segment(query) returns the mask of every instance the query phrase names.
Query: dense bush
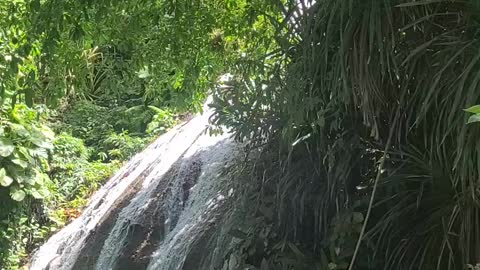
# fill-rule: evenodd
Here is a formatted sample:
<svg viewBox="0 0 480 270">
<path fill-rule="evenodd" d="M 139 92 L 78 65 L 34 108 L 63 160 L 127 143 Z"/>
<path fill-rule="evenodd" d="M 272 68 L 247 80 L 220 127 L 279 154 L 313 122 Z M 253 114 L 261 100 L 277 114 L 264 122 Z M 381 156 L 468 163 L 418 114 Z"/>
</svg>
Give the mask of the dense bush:
<svg viewBox="0 0 480 270">
<path fill-rule="evenodd" d="M 107 136 L 114 131 L 114 122 L 110 111 L 108 108 L 99 106 L 89 101 L 80 101 L 76 103 L 69 109 L 64 112 L 63 121 L 64 125 L 60 128 L 78 138 L 81 138 L 87 145 L 97 147 L 100 142 Z"/>
<path fill-rule="evenodd" d="M 75 163 L 70 163 L 67 165 L 68 169 L 63 171 L 58 171 L 52 178 L 55 184 L 52 191 L 52 196 L 45 203 L 47 207 L 48 217 L 52 224 L 52 226 L 59 227 L 64 225 L 79 215 L 82 209 L 86 204 L 90 196 L 120 167 L 121 163 L 118 161 L 112 161 L 108 163 L 100 162 L 89 162 L 85 159 Z"/>
<path fill-rule="evenodd" d="M 46 234 L 43 228 L 37 236 L 32 236 L 35 228 L 49 223 L 45 216 L 61 225 L 76 216 L 90 193 L 102 183 L 119 163 L 143 147 L 150 134 L 160 134 L 175 123 L 177 113 L 199 110 L 215 78 L 222 72 L 231 72 L 235 79 L 231 86 L 215 92 L 213 124 L 229 126 L 237 139 L 247 141 L 250 148 L 263 147 L 251 181 L 262 183 L 260 200 L 268 202 L 268 218 L 245 244 L 250 248 L 259 242 L 252 240 L 260 234 L 262 241 L 284 240 L 282 248 L 272 244 L 255 262 L 258 268 L 290 269 L 297 265 L 307 269 L 319 261 L 322 269 L 460 269 L 477 266 L 480 251 L 479 164 L 479 127 L 465 123 L 478 121 L 478 109 L 470 106 L 480 103 L 479 0 L 440 0 L 422 1 L 404 0 L 360 1 L 350 0 L 218 1 L 95 1 L 24 0 L 0 2 L 0 62 L 0 178 L 3 214 L 0 262 L 8 262 L 6 268 L 13 268 L 36 241 Z M 51 139 L 32 111 L 23 105 L 10 109 L 10 104 L 46 104 L 58 110 L 62 102 L 60 123 L 55 130 L 62 134 L 55 140 L 48 167 L 46 161 Z M 475 115 L 465 115 L 464 108 Z"/>
<path fill-rule="evenodd" d="M 47 175 L 44 173 L 44 169 L 48 155 L 47 151 L 52 148 L 52 143 L 53 133 L 46 126 L 42 125 L 37 121 L 38 115 L 34 110 L 29 109 L 24 105 L 18 105 L 11 109 L 4 109 L 0 111 L 0 189 L 8 189 L 11 199 L 18 201 L 22 201 L 28 194 L 40 200 L 48 194 L 46 187 L 49 180 Z"/>
<path fill-rule="evenodd" d="M 247 140 L 254 146 L 265 146 L 264 151 L 272 156 L 259 180 L 274 185 L 271 191 L 275 196 L 275 225 L 284 238 L 300 242 L 319 259 L 322 251 L 329 248 L 326 242 L 338 217 L 353 212 L 364 213 L 364 231 L 358 234 L 360 248 L 350 246 L 355 237 L 336 246 L 352 269 L 408 269 L 463 269 L 478 262 L 480 252 L 479 163 L 479 127 L 467 124 L 469 116 L 462 110 L 480 102 L 479 67 L 480 22 L 478 1 L 415 1 L 401 0 L 371 1 L 329 0 L 325 1 L 298 1 L 279 6 L 284 19 L 269 21 L 277 28 L 273 50 L 261 62 L 241 64 L 233 91 L 218 91 L 214 122 L 231 126 L 237 138 Z M 334 263 L 338 254 L 329 257 Z"/>
<path fill-rule="evenodd" d="M 154 114 L 152 118 L 150 123 L 148 123 L 146 131 L 149 134 L 154 135 L 158 135 L 163 133 L 176 124 L 176 121 L 173 113 L 167 110 L 163 110 L 153 106 L 149 106 L 149 107 L 153 112 Z"/>
<path fill-rule="evenodd" d="M 77 216 L 89 195 L 126 159 L 142 148 L 154 137 L 166 131 L 176 123 L 178 114 L 201 111 L 206 96 L 215 79 L 235 56 L 242 54 L 243 48 L 255 49 L 259 46 L 246 46 L 242 40 L 248 39 L 252 24 L 259 33 L 264 30 L 257 21 L 254 9 L 263 5 L 263 1 L 148 1 L 141 4 L 136 1 L 94 1 L 23 0 L 19 1 L 0 1 L 0 160 L 0 184 L 7 187 L 0 187 L 0 269 L 17 269 L 23 258 L 51 231 Z M 39 118 L 33 109 L 38 107 L 49 114 L 48 121 Z M 44 125 L 49 124 L 57 134 L 54 139 Z"/>
<path fill-rule="evenodd" d="M 17 203 L 13 204 L 10 202 L 2 203 L 0 210 L 0 255 L 1 269 L 17 269 L 24 263 L 29 253 L 34 248 L 54 231 L 55 227 L 49 226 L 43 215 L 43 208 L 40 201 L 27 197 L 21 204 Z M 0 196 L 4 196 L 1 191 Z"/>
<path fill-rule="evenodd" d="M 4 269 L 16 269 L 25 262 L 27 255 L 53 232 L 78 216 L 90 197 L 120 166 L 122 162 L 141 150 L 156 136 L 164 132 L 176 123 L 173 113 L 155 107 L 135 106 L 141 110 L 129 110 L 123 105 L 104 107 L 96 104 L 103 103 L 103 98 L 95 101 L 80 100 L 74 102 L 58 111 L 43 108 L 31 109 L 22 104 L 18 104 L 13 108 L 3 107 L 0 114 L 0 196 L 2 200 L 0 218 L 0 263 Z M 58 133 L 56 137 L 46 124 L 51 124 Z M 10 201 L 6 201 L 5 197 L 11 197 Z"/>
<path fill-rule="evenodd" d="M 0 259 L 3 269 L 15 269 L 22 264 L 29 253 L 48 236 L 57 229 L 77 217 L 94 191 L 119 168 L 122 163 L 118 160 L 113 160 L 107 163 L 99 161 L 89 161 L 91 150 L 84 146 L 83 141 L 70 135 L 63 133 L 55 137 L 47 162 L 47 152 L 45 152 L 44 166 L 38 169 L 42 174 L 49 175 L 49 182 L 42 182 L 42 189 L 38 189 L 37 185 L 24 187 L 26 196 L 21 203 L 13 200 L 9 202 L 4 200 L 0 207 Z M 3 199 L 8 192 L 4 186 L 0 191 L 0 195 Z M 35 190 L 44 190 L 41 194 L 35 194 Z M 139 146 L 136 150 L 141 149 Z"/>
<path fill-rule="evenodd" d="M 103 160 L 107 159 L 112 160 L 124 160 L 129 158 L 142 149 L 148 141 L 148 138 L 146 139 L 138 137 L 132 137 L 127 133 L 129 132 L 125 131 L 121 133 L 112 133 L 107 137 L 103 140 L 101 151 L 104 151 L 99 153 L 99 155 L 105 157 Z"/>
<path fill-rule="evenodd" d="M 42 117 L 34 110 L 28 108 L 24 105 L 19 104 L 14 107 L 0 109 L 0 197 L 2 201 L 0 205 L 0 262 L 5 269 L 19 264 L 33 246 L 50 233 L 49 227 L 44 226 L 43 207 L 40 199 L 50 198 L 51 181 L 46 173 L 48 169 L 48 151 L 53 148 L 52 142 L 53 136 L 52 131 L 38 120 Z"/>
<path fill-rule="evenodd" d="M 54 147 L 50 162 L 50 169 L 49 173 L 55 184 L 56 190 L 52 193 L 58 197 L 53 200 L 61 202 L 73 199 L 77 190 L 81 184 L 81 176 L 82 169 L 88 165 L 89 154 L 87 149 L 84 145 L 82 140 L 71 136 L 67 134 L 64 133 L 57 135 L 54 141 Z"/>
<path fill-rule="evenodd" d="M 62 124 L 57 127 L 58 131 L 69 132 L 74 136 L 81 139 L 90 150 L 89 155 L 89 160 L 101 160 L 105 161 L 118 159 L 123 160 L 140 150 L 150 140 L 149 135 L 157 135 L 163 132 L 174 124 L 172 116 L 159 118 L 148 108 L 145 110 L 134 110 L 126 109 L 122 106 L 118 107 L 104 107 L 97 105 L 91 101 L 79 101 L 64 112 Z M 147 126 L 154 126 L 150 129 L 146 130 Z"/>
</svg>

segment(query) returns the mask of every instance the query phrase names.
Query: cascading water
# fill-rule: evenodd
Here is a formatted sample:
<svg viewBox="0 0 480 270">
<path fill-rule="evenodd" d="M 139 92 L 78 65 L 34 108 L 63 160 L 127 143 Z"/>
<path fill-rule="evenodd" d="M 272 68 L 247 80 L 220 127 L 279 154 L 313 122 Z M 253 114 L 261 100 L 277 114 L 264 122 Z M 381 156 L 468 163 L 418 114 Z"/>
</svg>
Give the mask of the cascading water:
<svg viewBox="0 0 480 270">
<path fill-rule="evenodd" d="M 52 270 L 87 269 L 91 270 L 130 269 L 135 270 L 140 269 L 189 270 L 222 268 L 222 261 L 216 257 L 227 256 L 225 247 L 235 240 L 226 233 L 229 229 L 221 220 L 225 215 L 227 207 L 232 207 L 234 191 L 231 177 L 225 171 L 240 155 L 242 149 L 225 135 L 212 137 L 204 133 L 211 113 L 207 112 L 164 134 L 146 149 L 131 160 L 94 195 L 80 217 L 53 236 L 35 253 L 30 266 L 31 270 Z"/>
</svg>

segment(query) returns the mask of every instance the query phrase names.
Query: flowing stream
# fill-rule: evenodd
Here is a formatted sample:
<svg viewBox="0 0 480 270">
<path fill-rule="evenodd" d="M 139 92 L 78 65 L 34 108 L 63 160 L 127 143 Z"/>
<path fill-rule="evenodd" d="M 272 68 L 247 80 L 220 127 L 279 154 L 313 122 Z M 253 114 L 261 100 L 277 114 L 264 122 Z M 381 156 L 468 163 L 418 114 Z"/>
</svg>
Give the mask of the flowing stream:
<svg viewBox="0 0 480 270">
<path fill-rule="evenodd" d="M 205 133 L 211 111 L 206 112 L 175 128 L 160 137 L 146 149 L 134 157 L 113 176 L 90 200 L 82 215 L 50 238 L 34 255 L 30 266 L 30 270 L 62 270 L 79 269 L 92 270 L 129 269 L 133 270 L 152 269 L 177 270 L 218 269 L 231 269 L 224 261 L 228 248 L 236 240 L 228 235 L 228 222 L 225 222 L 227 209 L 231 208 L 236 193 L 231 177 L 227 172 L 230 165 L 242 156 L 242 147 L 233 142 L 228 135 L 210 136 Z"/>
</svg>

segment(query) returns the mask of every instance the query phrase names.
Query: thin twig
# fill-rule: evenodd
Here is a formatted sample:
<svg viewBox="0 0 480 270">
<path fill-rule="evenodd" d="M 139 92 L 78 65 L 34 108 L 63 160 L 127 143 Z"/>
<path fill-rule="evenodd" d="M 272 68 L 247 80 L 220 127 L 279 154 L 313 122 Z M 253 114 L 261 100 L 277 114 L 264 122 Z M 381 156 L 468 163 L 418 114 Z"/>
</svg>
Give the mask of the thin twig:
<svg viewBox="0 0 480 270">
<path fill-rule="evenodd" d="M 391 142 L 395 128 L 397 120 L 398 120 L 400 111 L 400 106 L 397 110 L 394 118 L 389 132 L 389 136 L 387 142 L 385 146 L 384 152 L 379 165 L 370 200 L 369 204 L 363 225 L 358 239 L 356 245 L 352 258 L 350 262 L 348 270 L 353 270 L 353 267 L 360 248 L 361 242 L 362 242 L 373 206 L 374 201 L 379 180 L 381 176 L 384 166 L 387 154 L 389 150 Z"/>
</svg>

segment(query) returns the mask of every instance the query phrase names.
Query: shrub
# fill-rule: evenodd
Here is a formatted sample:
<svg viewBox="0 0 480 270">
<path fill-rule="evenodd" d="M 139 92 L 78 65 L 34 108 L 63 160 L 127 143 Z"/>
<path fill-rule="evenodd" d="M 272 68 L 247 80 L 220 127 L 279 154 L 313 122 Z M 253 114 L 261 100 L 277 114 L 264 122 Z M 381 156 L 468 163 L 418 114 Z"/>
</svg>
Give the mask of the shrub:
<svg viewBox="0 0 480 270">
<path fill-rule="evenodd" d="M 62 133 L 55 138 L 54 143 L 54 147 L 50 162 L 50 175 L 55 184 L 53 194 L 55 198 L 52 198 L 51 202 L 55 201 L 60 202 L 68 201 L 74 197 L 80 181 L 83 167 L 87 166 L 89 155 L 87 149 L 84 145 L 82 140 L 71 136 L 65 133 Z"/>
<path fill-rule="evenodd" d="M 61 133 L 54 141 L 54 147 L 51 159 L 50 174 L 54 184 L 52 187 L 52 197 L 48 200 L 47 205 L 50 219 L 59 225 L 62 225 L 72 218 L 76 216 L 85 204 L 88 198 L 104 181 L 110 177 L 119 166 L 120 162 L 116 161 L 108 163 L 104 163 L 97 161 L 89 162 L 89 151 L 84 145 L 82 140 L 71 136 L 65 133 Z"/>
<path fill-rule="evenodd" d="M 8 189 L 11 199 L 18 201 L 22 201 L 26 195 L 31 195 L 38 199 L 43 198 L 49 194 L 46 187 L 49 181 L 48 177 L 43 171 L 46 166 L 46 160 L 48 156 L 48 152 L 52 147 L 53 134 L 48 127 L 40 124 L 35 111 L 27 108 L 25 105 L 17 105 L 12 109 L 1 109 L 0 115 L 0 189 Z"/>
<path fill-rule="evenodd" d="M 283 173 L 268 180 L 276 183 L 278 223 L 286 237 L 295 238 L 298 231 L 310 232 L 303 240 L 309 242 L 312 235 L 319 235 L 310 248 L 322 245 L 336 212 L 351 208 L 356 202 L 371 201 L 361 211 L 365 214 L 365 234 L 359 234 L 361 249 L 373 249 L 363 261 L 373 260 L 387 269 L 463 269 L 469 263 L 476 263 L 480 253 L 479 184 L 480 177 L 479 126 L 465 123 L 478 121 L 477 108 L 471 106 L 480 100 L 478 49 L 480 41 L 479 1 L 350 1 L 328 0 L 320 2 L 312 0 L 310 8 L 284 5 L 287 14 L 301 14 L 294 24 L 272 21 L 277 28 L 274 48 L 262 64 L 241 65 L 244 77 L 236 81 L 234 91 L 219 91 L 213 122 L 231 126 L 238 139 L 249 139 L 254 145 L 272 145 L 273 153 L 285 152 L 270 176 L 278 171 Z M 296 170 L 294 166 L 301 166 L 312 160 L 311 166 Z M 350 268 L 361 269 L 358 264 L 351 263 Z M 467 115 L 465 109 L 476 115 Z"/>
<path fill-rule="evenodd" d="M 103 151 L 100 155 L 111 160 L 124 160 L 129 158 L 136 153 L 141 150 L 146 144 L 147 140 L 139 137 L 131 137 L 126 130 L 121 133 L 112 133 L 103 141 L 102 146 L 102 151 Z"/>
<path fill-rule="evenodd" d="M 41 207 L 38 202 L 33 201 L 28 197 L 23 204 L 10 205 L 12 204 L 2 205 L 2 208 L 8 206 L 8 214 L 6 218 L 3 211 L 0 215 L 0 269 L 5 269 L 10 270 L 19 269 L 18 266 L 23 264 L 25 259 L 30 251 L 51 233 L 55 228 L 43 224 L 44 220 L 41 216 Z"/>
<path fill-rule="evenodd" d="M 62 133 L 53 139 L 53 144 L 49 144 L 47 149 L 51 149 L 47 164 L 47 152 L 41 157 L 42 165 L 32 169 L 41 172 L 46 170 L 52 180 L 42 182 L 42 189 L 37 188 L 40 182 L 30 186 L 24 185 L 25 195 L 31 194 L 33 196 L 27 196 L 20 202 L 13 200 L 4 201 L 0 206 L 0 261 L 1 269 L 17 269 L 32 250 L 54 231 L 78 216 L 81 210 L 86 204 L 88 199 L 94 191 L 120 167 L 120 161 L 113 161 L 109 163 L 96 162 L 89 162 L 89 150 L 84 145 L 83 141 L 68 134 Z M 10 129 L 4 129 L 3 133 L 9 132 L 7 138 L 14 142 L 15 150 L 19 144 L 23 143 L 23 147 L 33 147 L 34 143 L 28 143 L 28 139 L 18 139 L 16 134 L 12 134 Z M 4 186 L 0 191 L 0 197 L 4 198 L 13 192 Z M 9 160 L 12 156 L 1 159 L 1 164 L 17 164 Z M 12 178 L 12 184 L 21 185 L 16 180 Z M 41 189 L 40 196 L 34 192 Z M 2 113 L 2 122 L 7 120 Z M 19 109 L 30 112 L 31 110 L 24 108 Z M 47 179 L 46 173 L 41 173 Z"/>
<path fill-rule="evenodd" d="M 89 101 L 79 101 L 65 112 L 64 119 L 65 125 L 60 129 L 63 131 L 67 131 L 75 137 L 82 139 L 86 145 L 95 147 L 107 136 L 114 131 L 112 119 L 108 108 L 99 106 Z"/>
<path fill-rule="evenodd" d="M 163 110 L 159 108 L 153 106 L 149 106 L 150 109 L 155 113 L 153 117 L 151 122 L 148 124 L 146 132 L 149 134 L 154 135 L 158 135 L 163 133 L 176 124 L 176 122 L 173 113 L 167 110 Z"/>
<path fill-rule="evenodd" d="M 123 107 L 108 108 L 96 105 L 95 103 L 87 101 L 81 101 L 65 112 L 65 124 L 58 130 L 67 131 L 75 137 L 82 139 L 86 145 L 92 150 L 90 153 L 90 160 L 101 160 L 106 161 L 118 159 L 123 160 L 142 148 L 147 140 L 140 138 L 145 135 L 145 130 L 147 126 L 152 127 L 148 130 L 153 134 L 157 134 L 165 130 L 170 127 L 175 123 L 171 114 L 165 111 L 161 116 L 158 112 L 154 115 L 153 111 L 147 107 L 142 106 L 138 106 L 127 109 Z M 154 121 L 149 124 L 152 119 L 152 115 Z"/>
</svg>

